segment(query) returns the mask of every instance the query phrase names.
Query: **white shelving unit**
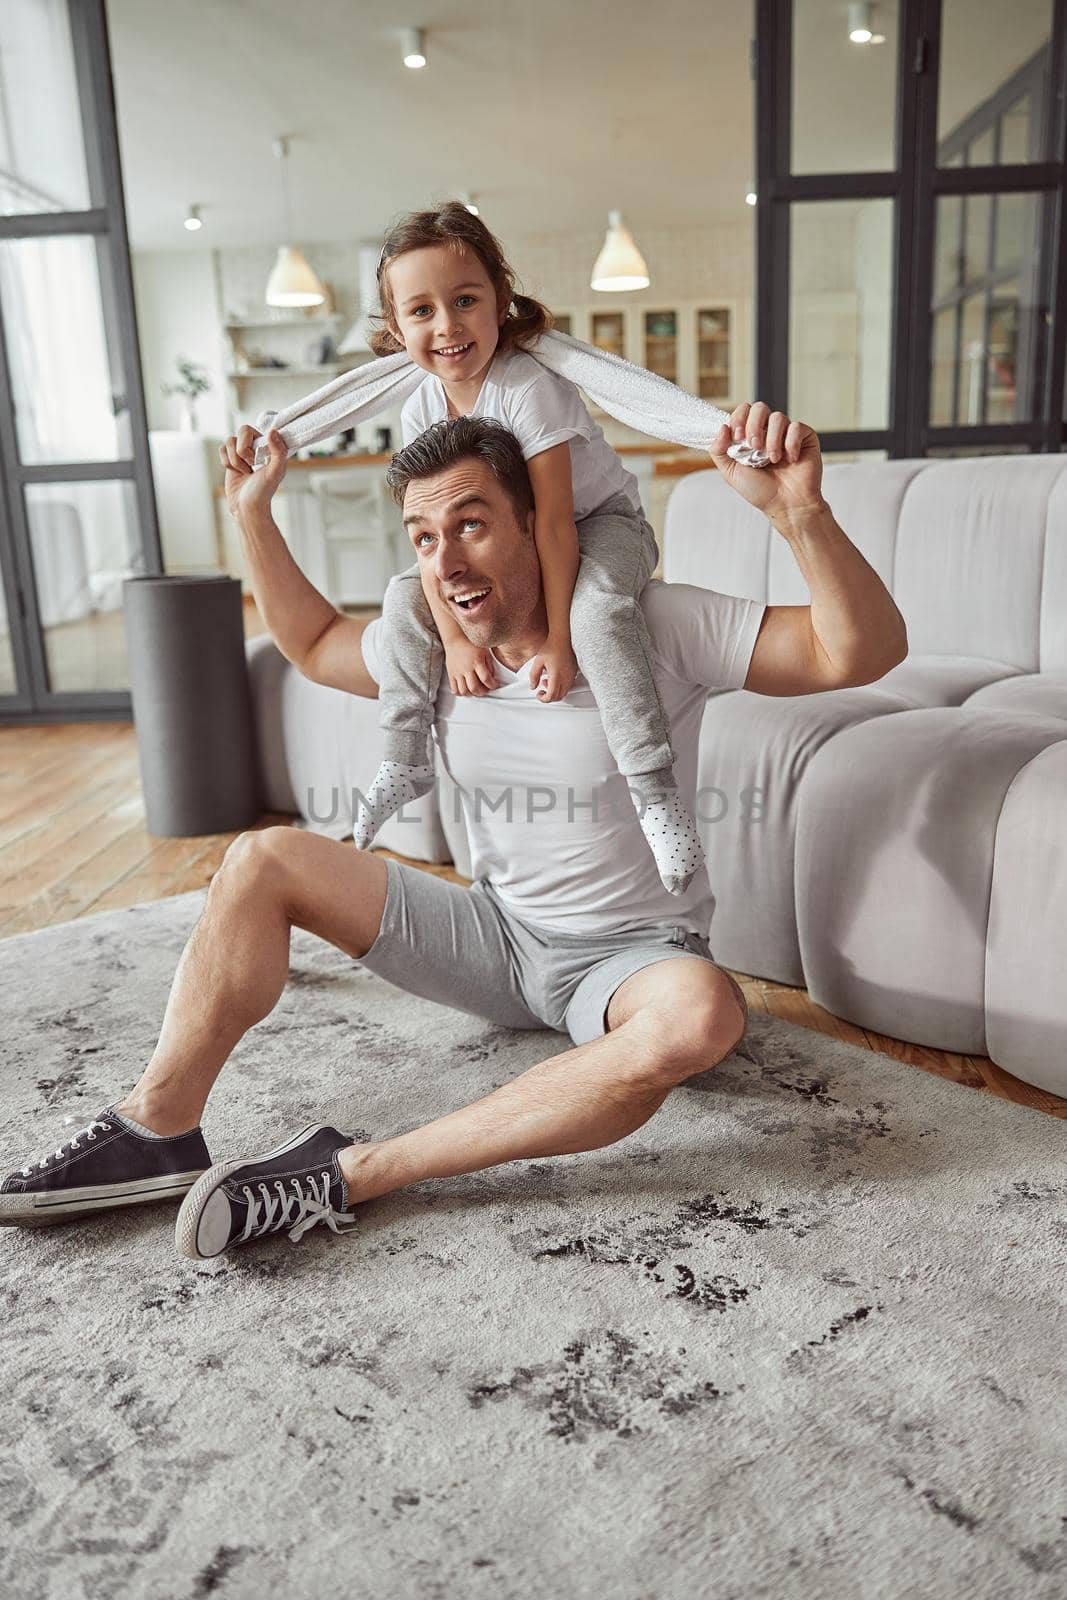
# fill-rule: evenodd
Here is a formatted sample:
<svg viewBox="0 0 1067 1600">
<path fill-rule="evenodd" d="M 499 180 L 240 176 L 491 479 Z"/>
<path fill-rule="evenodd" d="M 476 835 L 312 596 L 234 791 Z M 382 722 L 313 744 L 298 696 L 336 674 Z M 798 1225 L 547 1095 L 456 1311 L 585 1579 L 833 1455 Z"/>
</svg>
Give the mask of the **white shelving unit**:
<svg viewBox="0 0 1067 1600">
<path fill-rule="evenodd" d="M 299 392 L 317 388 L 369 358 L 361 355 L 319 362 L 309 361 L 309 345 L 327 336 L 337 341 L 349 320 L 339 312 L 309 316 L 287 314 L 257 318 L 229 319 L 222 324 L 230 350 L 227 376 L 231 416 L 235 425 L 248 411 L 258 409 L 257 400 L 269 402 L 264 392 L 268 387 L 295 400 Z M 269 357 L 285 363 L 279 366 L 261 364 Z"/>
<path fill-rule="evenodd" d="M 710 400 L 727 410 L 747 396 L 751 383 L 751 300 L 710 295 L 698 300 L 652 302 L 648 297 L 639 302 L 609 295 L 587 303 L 554 308 L 563 331 L 617 353 L 637 365 L 657 371 L 686 390 Z"/>
</svg>

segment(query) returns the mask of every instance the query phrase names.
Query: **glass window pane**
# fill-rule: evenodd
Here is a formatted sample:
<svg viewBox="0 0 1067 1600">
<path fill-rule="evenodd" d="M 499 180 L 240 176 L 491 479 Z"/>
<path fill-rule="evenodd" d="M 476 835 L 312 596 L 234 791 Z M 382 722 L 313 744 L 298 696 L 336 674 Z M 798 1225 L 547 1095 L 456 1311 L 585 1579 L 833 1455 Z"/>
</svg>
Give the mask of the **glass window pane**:
<svg viewBox="0 0 1067 1600">
<path fill-rule="evenodd" d="M 982 407 L 985 345 L 984 341 L 985 331 L 986 297 L 982 292 L 965 298 L 962 307 L 961 338 L 960 407 L 959 423 L 963 426 L 980 424 L 983 420 Z"/>
<path fill-rule="evenodd" d="M 994 267 L 996 271 L 1014 270 L 1019 261 L 1020 241 L 1026 229 L 1034 226 L 1033 212 L 1034 208 L 1033 197 L 1016 193 L 1009 193 L 994 196 L 995 227 Z"/>
<path fill-rule="evenodd" d="M 888 427 L 892 306 L 893 200 L 794 203 L 791 207 L 791 249 L 789 387 L 788 412 L 819 430 Z"/>
<path fill-rule="evenodd" d="M 1016 420 L 1019 313 L 1018 283 L 1010 282 L 998 286 L 991 299 L 987 332 L 987 385 L 985 422 L 990 423 L 1010 422 Z"/>
<path fill-rule="evenodd" d="M 793 43 L 792 170 L 794 174 L 892 170 L 896 167 L 895 116 L 898 15 L 898 0 L 881 0 L 873 9 L 873 39 L 855 43 L 850 36 L 848 8 L 837 0 L 793 0 Z"/>
<path fill-rule="evenodd" d="M 930 422 L 935 425 L 950 426 L 956 424 L 955 380 L 957 368 L 957 308 L 952 306 L 935 314 L 932 328 Z"/>
<path fill-rule="evenodd" d="M 644 364 L 647 369 L 672 382 L 677 382 L 678 362 L 677 314 L 672 311 L 651 311 L 643 313 L 644 331 Z"/>
<path fill-rule="evenodd" d="M 0 11 L 0 213 L 5 215 L 88 209 L 90 202 L 67 0 L 5 0 Z"/>
<path fill-rule="evenodd" d="M 952 285 L 946 266 L 959 239 L 959 197 L 943 196 L 937 200 L 935 248 L 936 273 L 932 316 L 930 424 L 957 425 L 1034 420 L 1035 379 L 1046 358 L 1050 326 L 1040 307 L 1042 209 L 1052 203 L 1049 195 L 1013 193 L 999 196 L 966 196 L 964 281 Z M 996 237 L 993 266 L 982 265 L 982 252 L 988 252 L 988 225 L 995 201 Z M 958 351 L 955 340 L 955 317 L 962 325 Z"/>
<path fill-rule="evenodd" d="M 988 195 L 969 195 L 964 198 L 963 274 L 965 283 L 985 278 L 990 268 L 992 197 Z"/>
<path fill-rule="evenodd" d="M 27 465 L 128 459 L 131 454 L 131 436 L 120 358 L 107 338 L 95 240 L 87 236 L 57 236 L 0 241 L 0 306 L 14 393 L 20 459 Z"/>
<path fill-rule="evenodd" d="M 129 688 L 121 585 L 126 577 L 145 574 L 134 487 L 130 480 L 110 481 L 26 485 L 25 494 L 37 604 L 40 612 L 50 690 L 54 691 L 118 690 Z"/>
<path fill-rule="evenodd" d="M 697 391 L 700 397 L 720 402 L 727 401 L 731 391 L 731 313 L 729 308 L 700 307 L 697 312 Z"/>
<path fill-rule="evenodd" d="M 988 126 L 975 138 L 970 143 L 967 154 L 967 166 L 993 165 L 995 161 L 995 123 Z"/>
<path fill-rule="evenodd" d="M 1007 110 L 1001 120 L 1000 162 L 1006 164 L 1025 162 L 1028 158 L 1028 143 L 1031 112 L 1030 107 L 1030 96 L 1026 94 Z"/>
<path fill-rule="evenodd" d="M 935 238 L 934 271 L 934 293 L 935 301 L 957 289 L 963 280 L 963 244 L 962 240 L 963 218 L 963 196 L 944 196 L 941 202 L 941 226 Z"/>
<path fill-rule="evenodd" d="M 625 312 L 598 312 L 591 315 L 592 335 L 591 342 L 596 346 L 621 356 L 625 356 Z"/>
<path fill-rule="evenodd" d="M 6 605 L 6 599 L 2 583 L 0 583 L 0 695 L 11 695 L 16 692 L 17 686 L 10 627 Z"/>
<path fill-rule="evenodd" d="M 1047 160 L 1052 155 L 1044 149 L 1044 127 L 1049 75 L 1049 45 L 1053 0 L 1015 0 L 1007 7 L 998 0 L 943 0 L 938 123 L 938 164 L 952 164 L 961 147 L 970 147 L 968 165 Z M 1001 118 L 1005 118 L 999 157 L 993 151 L 993 131 Z"/>
</svg>

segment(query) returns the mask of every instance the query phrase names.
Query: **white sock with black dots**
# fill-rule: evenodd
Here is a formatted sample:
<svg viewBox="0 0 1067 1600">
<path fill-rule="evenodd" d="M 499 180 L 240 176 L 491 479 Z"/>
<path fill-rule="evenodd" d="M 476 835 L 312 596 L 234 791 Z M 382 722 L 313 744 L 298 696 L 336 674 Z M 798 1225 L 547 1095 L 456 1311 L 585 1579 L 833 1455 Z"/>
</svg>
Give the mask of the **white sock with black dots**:
<svg viewBox="0 0 1067 1600">
<path fill-rule="evenodd" d="M 651 800 L 640 795 L 633 797 L 642 830 L 655 858 L 660 877 L 670 894 L 679 895 L 685 892 L 705 858 L 704 852 L 694 818 L 677 789 L 670 789 Z"/>
<path fill-rule="evenodd" d="M 353 834 L 356 845 L 361 849 L 369 848 L 382 824 L 404 805 L 430 792 L 434 783 L 434 770 L 431 764 L 408 765 L 388 760 L 382 762 L 366 796 L 360 798 Z"/>
</svg>

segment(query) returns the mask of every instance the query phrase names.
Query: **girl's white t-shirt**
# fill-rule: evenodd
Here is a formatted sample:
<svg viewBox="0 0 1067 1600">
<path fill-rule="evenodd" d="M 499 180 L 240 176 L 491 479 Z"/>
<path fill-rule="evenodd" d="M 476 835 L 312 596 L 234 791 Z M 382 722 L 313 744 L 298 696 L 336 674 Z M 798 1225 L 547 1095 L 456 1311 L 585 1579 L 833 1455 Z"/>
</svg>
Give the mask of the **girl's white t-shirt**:
<svg viewBox="0 0 1067 1600">
<path fill-rule="evenodd" d="M 570 442 L 574 511 L 576 522 L 596 511 L 614 496 L 625 495 L 639 515 L 642 511 L 638 479 L 627 471 L 586 408 L 575 385 L 537 362 L 529 353 L 517 349 L 497 355 L 487 373 L 471 415 L 492 418 L 506 425 L 516 436 L 527 460 L 566 440 Z M 448 418 L 447 399 L 441 379 L 430 373 L 402 406 L 401 433 L 405 447 L 429 427 Z"/>
</svg>

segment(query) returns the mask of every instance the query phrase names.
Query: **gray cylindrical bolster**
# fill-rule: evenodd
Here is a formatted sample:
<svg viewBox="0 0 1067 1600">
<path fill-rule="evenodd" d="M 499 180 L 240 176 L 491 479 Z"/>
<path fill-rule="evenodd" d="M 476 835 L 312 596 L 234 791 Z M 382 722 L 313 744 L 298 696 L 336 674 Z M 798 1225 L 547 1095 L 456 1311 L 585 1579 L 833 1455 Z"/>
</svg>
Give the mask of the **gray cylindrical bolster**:
<svg viewBox="0 0 1067 1600">
<path fill-rule="evenodd" d="M 131 696 L 149 833 L 167 838 L 236 831 L 255 822 L 259 810 L 258 779 L 254 724 L 246 665 L 240 581 L 226 575 L 145 576 L 126 580 L 123 591 Z"/>
</svg>

